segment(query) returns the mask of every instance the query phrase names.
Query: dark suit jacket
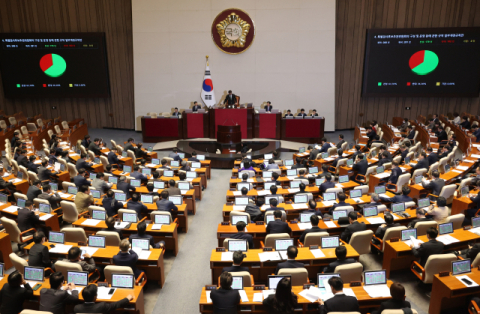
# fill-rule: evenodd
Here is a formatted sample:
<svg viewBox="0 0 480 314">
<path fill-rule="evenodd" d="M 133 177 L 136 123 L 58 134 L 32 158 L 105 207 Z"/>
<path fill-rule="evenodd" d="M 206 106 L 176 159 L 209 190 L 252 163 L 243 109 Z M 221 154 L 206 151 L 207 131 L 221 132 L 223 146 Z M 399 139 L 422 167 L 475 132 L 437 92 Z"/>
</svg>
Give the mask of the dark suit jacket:
<svg viewBox="0 0 480 314">
<path fill-rule="evenodd" d="M 125 194 L 126 192 L 126 199 L 128 199 L 132 196 L 130 196 L 130 191 L 135 192 L 136 190 L 136 188 L 132 186 L 128 182 L 124 181 L 125 182 L 118 182 L 117 187 L 117 189 L 123 191 Z"/>
<path fill-rule="evenodd" d="M 102 204 L 106 211 L 108 216 L 113 216 L 117 214 L 119 209 L 123 208 L 124 204 L 113 198 L 106 197 L 102 199 Z M 113 200 L 113 204 L 112 202 Z"/>
<path fill-rule="evenodd" d="M 461 123 L 459 124 L 465 129 L 470 129 L 471 126 L 469 121 L 468 120 Z M 12 146 L 13 148 L 13 145 Z"/>
<path fill-rule="evenodd" d="M 178 207 L 177 206 L 173 204 L 173 202 L 166 199 L 160 199 L 156 202 L 157 210 L 162 211 L 167 211 L 171 213 L 169 214 L 173 214 L 177 212 L 178 211 Z"/>
<path fill-rule="evenodd" d="M 389 180 L 390 183 L 396 184 L 400 175 L 402 174 L 402 169 L 398 167 L 392 167 L 392 172 L 390 177 Z"/>
<path fill-rule="evenodd" d="M 348 206 L 352 206 L 348 203 L 344 202 L 340 202 L 338 203 L 333 205 L 329 210 L 329 214 L 332 215 L 333 215 L 333 211 L 338 207 Z"/>
<path fill-rule="evenodd" d="M 89 181 L 84 177 L 80 175 L 78 175 L 74 177 L 74 183 L 76 186 L 78 188 L 83 185 L 91 186 L 91 182 Z"/>
<path fill-rule="evenodd" d="M 29 210 L 28 208 L 20 208 L 18 211 L 17 223 L 20 230 L 22 232 L 35 227 L 35 225 L 41 223 L 38 216 L 36 216 L 34 212 Z"/>
<path fill-rule="evenodd" d="M 81 145 L 85 147 L 86 148 L 88 148 L 91 142 L 91 140 L 82 140 Z"/>
<path fill-rule="evenodd" d="M 447 141 L 448 139 L 448 137 L 445 131 L 443 130 L 437 134 L 438 139 L 437 139 L 439 143 L 443 141 Z"/>
<path fill-rule="evenodd" d="M 148 208 L 143 203 L 139 202 L 130 201 L 128 202 L 127 203 L 127 207 L 128 209 L 132 209 L 136 211 L 138 217 L 140 218 L 141 213 L 144 212 L 144 213 L 148 212 Z"/>
<path fill-rule="evenodd" d="M 378 167 L 379 167 L 387 163 L 389 163 L 392 161 L 386 158 L 381 158 L 378 162 Z"/>
<path fill-rule="evenodd" d="M 26 196 L 27 196 L 28 200 L 34 201 L 33 200 L 33 199 L 38 197 L 41 193 L 42 195 L 42 190 L 37 187 L 32 185 L 28 188 Z"/>
<path fill-rule="evenodd" d="M 268 297 L 263 300 L 263 305 L 267 308 L 269 309 L 269 314 L 277 314 L 281 313 L 274 309 L 274 296 L 276 295 L 269 295 Z M 292 294 L 293 302 L 293 307 L 296 308 L 298 307 L 297 294 L 296 296 L 293 292 Z"/>
<path fill-rule="evenodd" d="M 323 272 L 326 273 L 333 273 L 336 267 L 342 265 L 353 263 L 357 262 L 352 258 L 347 258 L 343 260 L 339 260 L 337 259 L 336 261 L 332 262 L 327 266 L 324 268 Z"/>
<path fill-rule="evenodd" d="M 25 288 L 19 287 L 10 287 L 8 283 L 6 283 L 0 291 L 0 312 L 3 314 L 16 314 L 20 313 L 23 309 L 23 304 L 25 300 L 33 298 L 33 291 L 28 283 L 23 287 Z"/>
<path fill-rule="evenodd" d="M 477 243 L 473 245 L 471 249 L 469 249 L 465 250 L 465 257 L 471 259 L 472 263 L 474 261 L 477 255 L 480 251 L 480 243 Z"/>
<path fill-rule="evenodd" d="M 252 235 L 248 234 L 244 232 L 239 232 L 235 234 L 234 234 L 228 237 L 234 239 L 238 239 L 247 240 L 249 247 L 249 249 L 253 249 L 254 247 L 253 239 Z"/>
<path fill-rule="evenodd" d="M 150 246 L 152 246 L 154 248 L 160 248 L 160 244 L 154 242 L 153 236 L 147 234 L 141 235 L 137 234 L 133 234 L 129 236 L 129 238 L 130 240 L 135 239 L 149 239 L 150 241 Z"/>
<path fill-rule="evenodd" d="M 444 249 L 444 245 L 442 242 L 434 240 L 429 240 L 428 242 L 422 243 L 418 249 L 414 248 L 413 247 L 412 251 L 415 257 L 420 258 L 420 264 L 424 267 L 430 255 L 438 254 L 442 254 Z"/>
<path fill-rule="evenodd" d="M 340 149 L 343 144 L 345 141 L 346 140 L 342 140 L 338 142 L 336 146 L 338 150 L 339 149 Z"/>
<path fill-rule="evenodd" d="M 440 179 L 434 179 L 432 180 L 427 184 L 422 183 L 422 186 L 427 189 L 431 189 L 433 190 L 432 193 L 433 194 L 438 196 L 445 185 L 445 181 L 439 178 Z"/>
<path fill-rule="evenodd" d="M 146 176 L 140 172 L 136 171 L 134 171 L 129 175 L 132 177 L 139 180 L 146 181 L 148 180 L 147 176 Z"/>
<path fill-rule="evenodd" d="M 407 195 L 403 195 L 403 194 L 401 195 L 397 195 L 392 198 L 386 198 L 380 197 L 381 199 L 382 200 L 386 202 L 398 203 L 405 202 L 409 202 L 413 201 L 413 199 Z"/>
<path fill-rule="evenodd" d="M 375 236 L 379 237 L 377 238 L 383 239 L 384 236 L 387 229 L 394 227 L 400 226 L 400 224 L 398 223 L 393 223 L 389 225 L 388 224 L 384 227 L 378 227 L 375 233 Z"/>
<path fill-rule="evenodd" d="M 37 198 L 42 199 L 48 200 L 53 210 L 59 207 L 60 207 L 60 201 L 62 200 L 59 194 L 57 193 L 53 194 L 55 195 L 50 195 L 46 193 L 41 193 L 41 194 L 37 196 Z"/>
<path fill-rule="evenodd" d="M 49 180 L 51 175 L 52 175 L 52 171 L 51 170 L 46 168 L 47 167 L 40 166 L 38 169 L 38 176 L 39 180 L 43 181 L 48 180 Z"/>
<path fill-rule="evenodd" d="M 331 181 L 325 181 L 325 182 L 321 184 L 319 188 L 320 192 L 320 193 L 324 193 L 327 189 L 331 188 L 335 188 L 335 183 Z"/>
<path fill-rule="evenodd" d="M 83 159 L 79 159 L 76 164 L 76 167 L 77 171 L 78 171 L 83 168 L 87 170 L 90 170 L 92 168 L 92 164 L 87 162 Z"/>
<path fill-rule="evenodd" d="M 237 272 L 244 271 L 249 272 L 249 268 L 248 267 L 236 266 L 231 266 L 227 267 L 224 267 L 222 270 L 222 272 Z"/>
<path fill-rule="evenodd" d="M 420 160 L 413 166 L 413 170 L 422 169 L 424 168 L 428 170 L 429 168 L 428 160 L 424 158 L 425 159 Z"/>
<path fill-rule="evenodd" d="M 270 221 L 267 226 L 266 229 L 267 234 L 282 233 L 288 233 L 290 234 L 292 230 L 291 229 L 287 223 L 280 220 L 273 220 L 275 221 Z"/>
<path fill-rule="evenodd" d="M 300 242 L 304 243 L 305 238 L 308 233 L 322 232 L 327 231 L 326 229 L 322 229 L 317 226 L 312 226 L 312 228 L 310 229 L 306 229 L 302 234 L 299 240 L 300 240 Z"/>
<path fill-rule="evenodd" d="M 29 266 L 44 267 L 51 267 L 52 265 L 51 261 L 49 257 L 49 252 L 47 247 L 40 243 L 38 244 L 34 244 L 30 250 L 29 253 L 29 257 L 28 264 Z"/>
<path fill-rule="evenodd" d="M 141 271 L 135 266 L 138 260 L 138 255 L 132 250 L 128 251 L 130 252 L 122 252 L 120 251 L 117 255 L 113 256 L 113 261 L 115 265 L 120 266 L 126 266 L 131 268 L 135 275 L 135 278 L 138 278 L 142 271 Z"/>
<path fill-rule="evenodd" d="M 314 156 L 314 158 L 315 160 L 318 153 L 319 155 L 320 151 L 317 149 L 312 149 L 310 152 L 310 157 L 313 156 Z"/>
<path fill-rule="evenodd" d="M 388 309 L 398 309 L 411 308 L 411 306 L 409 302 L 408 301 L 391 299 L 391 300 L 386 301 L 382 302 L 379 309 L 372 312 L 372 314 L 381 314 L 383 310 Z"/>
<path fill-rule="evenodd" d="M 293 116 L 293 114 L 289 113 L 291 114 L 286 114 L 285 113 L 284 118 L 288 116 Z"/>
<path fill-rule="evenodd" d="M 110 164 L 119 164 L 119 160 L 117 156 L 114 152 L 110 151 L 112 152 L 109 152 L 107 156 L 108 162 Z"/>
<path fill-rule="evenodd" d="M 433 152 L 427 156 L 428 164 L 431 165 L 438 161 L 439 160 L 438 155 L 438 154 Z"/>
<path fill-rule="evenodd" d="M 298 113 L 297 116 L 303 116 L 304 117 L 308 115 L 305 113 L 301 114 L 303 113 Z"/>
<path fill-rule="evenodd" d="M 23 167 L 28 168 L 28 160 L 27 156 L 23 155 L 20 155 L 17 160 L 18 165 L 21 166 L 25 166 Z"/>
<path fill-rule="evenodd" d="M 297 262 L 293 260 L 287 260 L 287 261 L 280 263 L 277 264 L 277 267 L 275 271 L 275 274 L 278 274 L 278 272 L 280 269 L 297 268 L 305 268 L 305 266 L 303 263 Z"/>
<path fill-rule="evenodd" d="M 331 146 L 330 143 L 327 142 L 323 144 L 319 152 L 319 153 L 323 153 L 328 152 L 328 149 L 332 147 Z"/>
<path fill-rule="evenodd" d="M 200 105 L 195 105 L 192 107 L 192 111 L 195 112 L 196 112 L 200 109 L 202 109 Z"/>
<path fill-rule="evenodd" d="M 351 296 L 347 296 L 343 294 L 336 294 L 334 297 L 326 301 L 325 304 L 320 306 L 320 314 L 325 314 L 331 312 L 348 312 L 353 311 L 351 312 L 359 311 L 359 306 L 358 302 L 356 298 Z"/>
<path fill-rule="evenodd" d="M 414 138 L 415 134 L 415 130 L 413 130 L 408 134 L 407 138 L 410 139 L 410 140 Z"/>
<path fill-rule="evenodd" d="M 66 290 L 58 290 L 43 288 L 40 292 L 40 311 L 46 311 L 51 312 L 54 314 L 61 314 L 65 313 L 65 304 L 74 303 L 78 302 L 78 291 L 75 290 L 71 291 L 71 296 Z"/>
<path fill-rule="evenodd" d="M 357 171 L 357 174 L 365 175 L 368 167 L 368 163 L 367 160 L 362 160 L 356 163 L 352 166 L 352 170 Z"/>
<path fill-rule="evenodd" d="M 88 147 L 88 150 L 92 151 L 96 156 L 100 155 L 101 154 L 101 150 L 100 147 L 93 142 L 91 142 Z"/>
<path fill-rule="evenodd" d="M 123 298 L 122 300 L 116 302 L 110 303 L 105 302 L 87 303 L 80 304 L 75 306 L 74 309 L 74 313 L 108 313 L 114 310 L 119 308 L 126 307 L 129 303 L 128 299 L 127 298 Z"/>
<path fill-rule="evenodd" d="M 358 231 L 362 231 L 366 230 L 366 226 L 364 222 L 360 223 L 358 221 L 354 221 L 352 224 L 348 225 L 344 231 L 342 232 L 341 237 L 342 240 L 348 243 L 350 240 L 353 233 Z"/>
<path fill-rule="evenodd" d="M 212 301 L 214 309 L 214 314 L 237 314 L 237 309 L 239 304 L 241 300 L 239 292 L 236 290 L 225 290 L 221 288 L 211 291 L 210 297 Z"/>
<path fill-rule="evenodd" d="M 273 108 L 273 106 L 269 105 L 271 106 L 265 106 L 264 109 L 269 112 L 271 112 Z"/>
<path fill-rule="evenodd" d="M 228 93 L 223 103 L 225 104 L 232 105 L 236 104 L 236 95 L 232 93 L 232 95 L 228 95 Z"/>
</svg>

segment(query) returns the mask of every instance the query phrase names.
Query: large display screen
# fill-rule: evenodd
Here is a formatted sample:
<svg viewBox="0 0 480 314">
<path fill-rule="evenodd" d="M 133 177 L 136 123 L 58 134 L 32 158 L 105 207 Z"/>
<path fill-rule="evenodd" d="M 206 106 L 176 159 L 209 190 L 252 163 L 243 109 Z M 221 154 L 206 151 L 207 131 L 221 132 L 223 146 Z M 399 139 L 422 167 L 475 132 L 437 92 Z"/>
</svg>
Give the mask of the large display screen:
<svg viewBox="0 0 480 314">
<path fill-rule="evenodd" d="M 20 98 L 55 97 L 59 98 L 72 97 L 109 97 L 109 86 L 104 33 L 5 33 L 0 35 L 1 42 L 0 57 L 0 67 L 5 97 L 10 98 Z"/>
<path fill-rule="evenodd" d="M 478 97 L 480 80 L 480 28 L 431 28 L 429 29 L 373 29 L 367 30 L 363 85 L 363 96 L 465 96 Z"/>
</svg>

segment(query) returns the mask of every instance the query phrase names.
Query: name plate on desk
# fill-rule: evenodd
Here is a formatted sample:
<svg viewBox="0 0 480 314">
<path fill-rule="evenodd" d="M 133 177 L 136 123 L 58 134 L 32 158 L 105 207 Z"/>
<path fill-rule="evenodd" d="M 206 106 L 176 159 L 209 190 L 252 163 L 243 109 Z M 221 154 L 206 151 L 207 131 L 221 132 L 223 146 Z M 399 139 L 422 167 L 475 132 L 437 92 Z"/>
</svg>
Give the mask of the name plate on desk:
<svg viewBox="0 0 480 314">
<path fill-rule="evenodd" d="M 319 246 L 317 245 L 310 245 L 309 248 L 310 250 L 314 250 L 319 249 Z"/>
<path fill-rule="evenodd" d="M 299 223 L 295 220 L 291 220 L 290 223 L 292 224 L 296 224 Z"/>
<path fill-rule="evenodd" d="M 450 276 L 450 272 L 446 271 L 442 272 L 440 272 L 439 275 L 439 277 L 445 277 Z"/>
<path fill-rule="evenodd" d="M 264 222 L 262 221 L 256 221 L 256 225 L 264 225 Z"/>
<path fill-rule="evenodd" d="M 108 287 L 108 283 L 106 282 L 97 282 L 98 287 Z"/>
<path fill-rule="evenodd" d="M 391 238 L 390 241 L 393 242 L 399 242 L 399 238 L 397 237 L 393 237 L 395 238 Z"/>
<path fill-rule="evenodd" d="M 311 287 L 315 287 L 315 284 L 313 283 L 306 283 L 308 284 L 303 284 L 303 289 L 309 289 Z"/>
<path fill-rule="evenodd" d="M 216 252 L 226 252 L 226 249 L 223 247 L 217 247 L 216 250 Z"/>
<path fill-rule="evenodd" d="M 230 225 L 230 223 L 228 222 L 221 222 L 221 225 Z"/>
<path fill-rule="evenodd" d="M 273 248 L 271 247 L 264 247 L 263 250 L 265 252 L 269 251 L 273 251 Z"/>
<path fill-rule="evenodd" d="M 350 283 L 350 287 L 361 286 L 362 284 L 362 282 L 360 281 L 351 281 Z"/>
<path fill-rule="evenodd" d="M 265 285 L 253 285 L 253 289 L 256 290 L 265 290 Z"/>
<path fill-rule="evenodd" d="M 213 290 L 217 290 L 217 286 L 213 285 L 205 285 L 205 290 L 209 291 Z"/>
</svg>

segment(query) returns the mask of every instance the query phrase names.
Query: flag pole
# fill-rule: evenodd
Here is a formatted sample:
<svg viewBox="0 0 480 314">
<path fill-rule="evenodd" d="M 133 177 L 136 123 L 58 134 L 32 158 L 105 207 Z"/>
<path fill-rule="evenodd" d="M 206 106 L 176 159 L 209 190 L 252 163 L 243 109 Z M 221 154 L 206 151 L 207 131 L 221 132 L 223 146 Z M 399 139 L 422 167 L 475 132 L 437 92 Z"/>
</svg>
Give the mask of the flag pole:
<svg viewBox="0 0 480 314">
<path fill-rule="evenodd" d="M 208 55 L 206 56 L 207 66 L 209 66 L 209 64 L 208 60 L 209 56 Z"/>
</svg>

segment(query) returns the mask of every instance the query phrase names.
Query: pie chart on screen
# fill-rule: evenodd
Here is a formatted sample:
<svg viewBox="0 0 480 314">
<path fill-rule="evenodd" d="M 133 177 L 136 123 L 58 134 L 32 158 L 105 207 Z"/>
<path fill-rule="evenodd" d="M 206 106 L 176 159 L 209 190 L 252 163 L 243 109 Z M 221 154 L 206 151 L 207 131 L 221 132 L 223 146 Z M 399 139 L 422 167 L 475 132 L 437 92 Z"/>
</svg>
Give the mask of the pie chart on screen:
<svg viewBox="0 0 480 314">
<path fill-rule="evenodd" d="M 439 63 L 439 59 L 437 55 L 433 51 L 427 50 L 422 50 L 415 53 L 410 57 L 409 61 L 409 65 L 411 69 L 415 74 L 420 75 L 426 75 L 430 73 L 436 69 Z"/>
<path fill-rule="evenodd" d="M 64 73 L 66 69 L 66 62 L 63 57 L 57 54 L 45 54 L 40 60 L 40 67 L 41 69 L 47 76 L 52 77 L 58 77 L 64 74 Z"/>
</svg>

